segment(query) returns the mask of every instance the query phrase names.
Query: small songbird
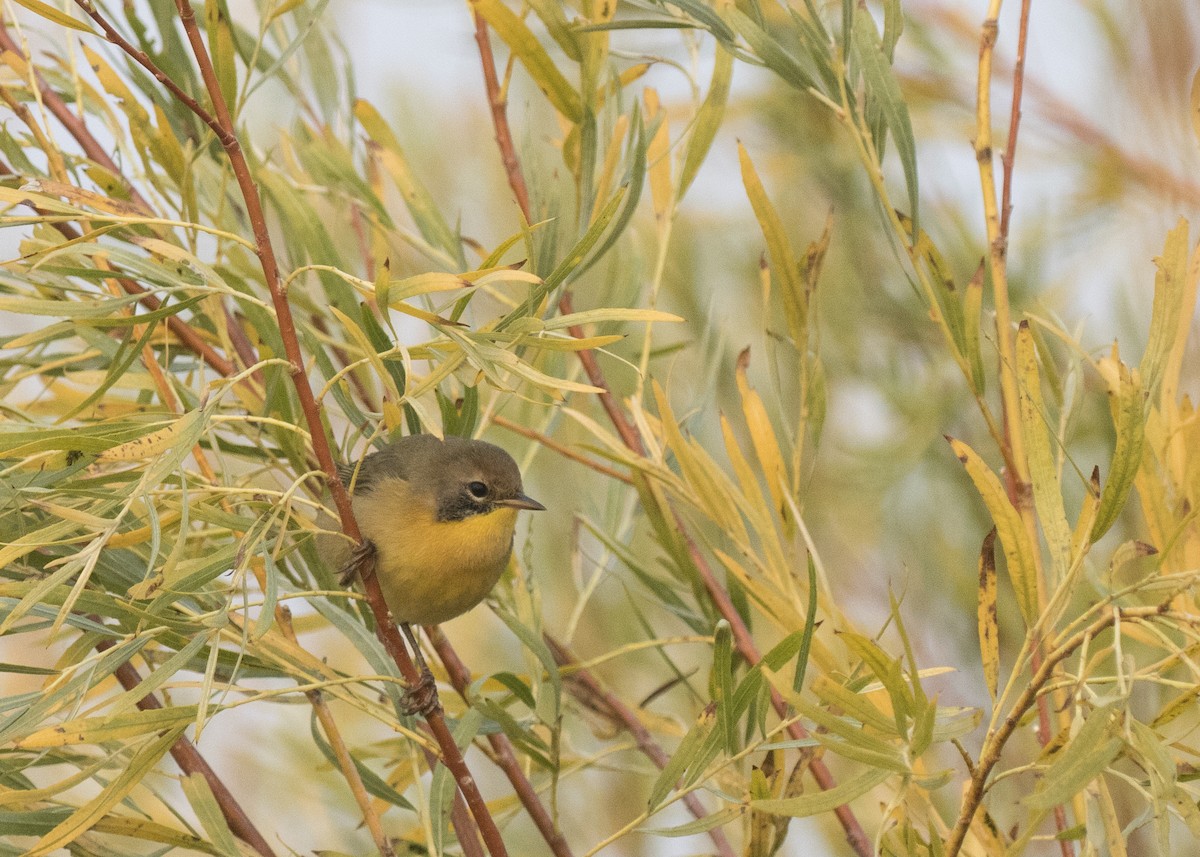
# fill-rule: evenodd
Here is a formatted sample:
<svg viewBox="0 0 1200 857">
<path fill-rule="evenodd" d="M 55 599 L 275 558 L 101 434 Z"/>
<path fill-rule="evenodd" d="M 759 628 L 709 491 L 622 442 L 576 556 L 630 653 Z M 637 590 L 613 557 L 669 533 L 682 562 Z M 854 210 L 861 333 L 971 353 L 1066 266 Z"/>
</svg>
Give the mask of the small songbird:
<svg viewBox="0 0 1200 857">
<path fill-rule="evenodd" d="M 363 458 L 359 464 L 338 468 L 343 483 L 352 490 L 352 507 L 367 551 L 373 551 L 378 579 L 391 615 L 397 622 L 424 625 L 439 624 L 464 613 L 484 599 L 501 576 L 511 555 L 517 514 L 521 510 L 544 510 L 544 506 L 523 493 L 521 474 L 514 459 L 500 447 L 483 441 L 423 434 L 406 436 Z M 323 538 L 320 552 L 333 568 L 344 568 L 356 559 L 344 538 Z"/>
</svg>

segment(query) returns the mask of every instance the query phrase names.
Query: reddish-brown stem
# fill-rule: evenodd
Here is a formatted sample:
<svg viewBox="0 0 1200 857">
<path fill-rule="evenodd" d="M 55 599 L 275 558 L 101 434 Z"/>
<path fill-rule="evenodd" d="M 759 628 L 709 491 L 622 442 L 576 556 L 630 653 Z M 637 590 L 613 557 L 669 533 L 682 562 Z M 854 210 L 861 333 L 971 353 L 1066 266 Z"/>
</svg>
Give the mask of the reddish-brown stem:
<svg viewBox="0 0 1200 857">
<path fill-rule="evenodd" d="M 511 187 L 527 222 L 533 221 L 528 195 L 506 116 L 505 101 L 500 91 L 485 21 L 476 15 L 476 35 L 498 144 Z M 741 654 L 749 663 L 757 663 L 761 656 L 725 589 L 717 579 L 676 515 L 680 532 L 709 593 L 722 616 L 730 622 Z M 577 353 L 590 383 L 601 390 L 598 399 L 625 446 L 639 456 L 645 456 L 645 448 L 639 432 L 615 398 L 593 351 L 584 350 Z M 869 857 L 872 851 L 871 842 L 849 806 L 844 804 L 834 811 L 858 857 Z M 837 783 L 822 761 L 814 758 L 809 765 L 814 778 L 824 791 L 833 788 Z M 563 291 L 557 307 L 564 316 L 574 311 L 570 292 Z M 786 715 L 786 705 L 778 692 L 772 691 L 772 704 L 781 717 Z M 801 724 L 794 722 L 788 731 L 795 738 L 807 738 L 807 732 Z M 585 335 L 579 326 L 571 326 L 567 329 L 576 339 Z M 641 747 L 641 741 L 636 732 L 631 732 Z"/>
<path fill-rule="evenodd" d="M 577 462 L 612 479 L 631 485 L 633 481 L 628 475 L 579 453 L 567 446 L 542 433 L 524 426 L 498 415 L 493 415 L 490 420 L 491 423 L 532 440 L 564 457 Z"/>
<path fill-rule="evenodd" d="M 336 466 L 321 420 L 319 408 L 306 374 L 293 315 L 279 276 L 278 267 L 257 188 L 234 130 L 234 124 L 198 26 L 189 0 L 176 0 L 178 15 L 198 65 L 215 113 L 214 131 L 225 150 L 245 204 L 266 286 L 270 292 L 287 358 L 291 366 L 291 378 L 312 439 L 313 450 L 323 471 L 341 519 L 343 531 L 356 542 L 361 542 L 361 534 L 353 514 L 348 493 L 338 477 Z M 507 851 L 497 827 L 438 707 L 428 715 L 427 722 L 442 752 L 442 760 L 450 771 L 469 806 L 492 857 L 507 857 Z M 372 567 L 363 577 L 367 597 L 376 621 L 376 632 L 406 679 L 415 684 L 420 676 L 387 609 L 377 578 Z"/>
<path fill-rule="evenodd" d="M 275 853 L 250 820 L 224 783 L 187 738 L 181 736 L 171 747 L 170 754 L 185 774 L 199 774 L 204 777 L 232 832 L 264 857 L 275 857 Z M 131 691 L 141 683 L 141 677 L 131 664 L 125 662 L 116 668 L 114 675 L 127 691 Z M 142 710 L 161 709 L 162 705 L 154 694 L 147 694 L 137 701 L 136 706 Z M 97 651 L 105 651 L 115 644 L 110 640 L 104 640 L 96 645 Z"/>
<path fill-rule="evenodd" d="M 510 187 L 527 223 L 532 223 L 529 193 L 515 148 L 507 116 L 507 102 L 499 82 L 493 53 L 490 43 L 486 21 L 476 11 L 474 15 L 475 37 L 479 51 L 496 139 Z"/>
<path fill-rule="evenodd" d="M 564 678 L 565 685 L 583 705 L 613 723 L 621 726 L 633 738 L 639 749 L 661 771 L 668 764 L 670 757 L 654 739 L 635 711 L 614 694 L 607 690 L 591 672 L 578 666 L 578 660 L 566 646 L 548 634 L 544 634 L 543 638 L 559 667 L 570 668 Z M 717 827 L 708 832 L 721 857 L 735 857 L 736 853 L 721 828 Z M 689 792 L 682 800 L 694 818 L 701 819 L 707 816 L 707 811 L 694 792 Z"/>
<path fill-rule="evenodd" d="M 218 120 L 158 67 L 147 54 L 126 40 L 96 8 L 91 0 L 75 0 L 77 6 L 87 14 L 102 30 L 106 39 L 147 70 L 166 89 L 204 123 L 210 127 L 219 138 L 222 136 L 222 127 Z"/>
<path fill-rule="evenodd" d="M 1011 196 L 1017 139 L 1022 112 L 1021 107 L 1023 88 L 1028 28 L 1031 0 L 1022 0 L 1016 60 L 1013 71 L 1013 89 L 1010 118 L 1006 147 L 1002 157 L 1003 173 L 1000 236 L 1002 251 L 1006 253 L 1009 233 L 1009 225 L 1012 206 Z"/>
<path fill-rule="evenodd" d="M 511 742 L 504 733 L 494 733 L 487 736 L 499 766 L 509 780 L 522 804 L 554 855 L 558 857 L 571 857 L 572 853 L 568 843 L 545 808 L 532 784 L 522 769 Z M 471 673 L 438 626 L 426 626 L 425 631 L 447 672 L 452 685 L 462 698 L 470 704 L 465 692 L 471 680 Z"/>
</svg>

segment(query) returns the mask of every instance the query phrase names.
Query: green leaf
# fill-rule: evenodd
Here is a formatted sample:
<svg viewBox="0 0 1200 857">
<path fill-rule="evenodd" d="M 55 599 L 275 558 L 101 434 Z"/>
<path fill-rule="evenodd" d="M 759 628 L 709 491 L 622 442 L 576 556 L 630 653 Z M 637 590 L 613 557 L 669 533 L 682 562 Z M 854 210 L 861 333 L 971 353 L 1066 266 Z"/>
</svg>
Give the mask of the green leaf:
<svg viewBox="0 0 1200 857">
<path fill-rule="evenodd" d="M 810 655 L 811 645 L 816 629 L 816 617 L 819 591 L 815 563 L 811 551 L 807 557 L 808 587 L 808 601 L 806 609 L 806 618 L 793 681 L 793 688 L 798 694 L 802 689 Z"/>
<path fill-rule="evenodd" d="M 733 709 L 734 685 L 733 687 L 732 632 L 729 623 L 722 618 L 716 625 L 714 637 L 713 685 L 718 721 L 722 728 L 725 751 L 731 755 L 739 750 L 737 722 Z"/>
<path fill-rule="evenodd" d="M 1124 741 L 1119 737 L 1104 737 L 1112 731 L 1114 706 L 1105 706 L 1090 713 L 1079 731 L 1047 771 L 1041 787 L 1023 800 L 1031 809 L 1046 810 L 1068 802 L 1117 758 L 1124 747 Z"/>
<path fill-rule="evenodd" d="M 751 18 L 731 4 L 724 10 L 730 26 L 741 36 L 765 66 L 775 73 L 786 83 L 801 91 L 806 91 L 815 87 L 815 81 L 801 63 Z"/>
<path fill-rule="evenodd" d="M 913 241 L 916 242 L 920 230 L 918 210 L 919 198 L 915 139 L 907 106 L 891 67 L 890 61 L 881 44 L 873 16 L 862 6 L 856 8 L 853 27 L 852 50 L 860 65 L 869 103 L 879 110 L 883 122 L 892 134 L 902 165 L 908 192 Z M 874 144 L 882 158 L 883 140 L 877 139 Z"/>
<path fill-rule="evenodd" d="M 697 113 L 685 151 L 683 162 L 680 172 L 677 199 L 682 199 L 698 172 L 710 149 L 722 122 L 730 89 L 733 69 L 733 54 L 718 43 L 716 49 L 715 63 L 708 93 Z"/>
<path fill-rule="evenodd" d="M 793 817 L 807 817 L 832 811 L 866 793 L 892 776 L 892 771 L 877 769 L 867 769 L 844 781 L 833 788 L 787 798 L 754 800 L 750 802 L 751 809 L 775 815 L 781 815 Z"/>
<path fill-rule="evenodd" d="M 714 729 L 717 719 L 715 708 L 710 706 L 703 710 L 653 784 L 646 804 L 651 812 L 655 811 L 681 778 L 685 772 L 703 753 L 705 743 Z"/>
<path fill-rule="evenodd" d="M 643 827 L 636 829 L 640 832 L 666 837 L 683 837 L 703 833 L 728 823 L 742 816 L 746 811 L 747 807 L 743 805 L 731 805 L 693 821 L 668 828 L 651 828 Z"/>
<path fill-rule="evenodd" d="M 26 857 L 41 857 L 67 845 L 91 828 L 114 806 L 125 798 L 132 790 L 138 786 L 184 731 L 186 724 L 179 724 L 147 743 L 137 752 L 123 771 L 106 785 L 99 794 L 73 812 L 70 816 L 46 834 L 26 853 Z"/>
<path fill-rule="evenodd" d="M 1090 535 L 1090 542 L 1096 542 L 1111 528 L 1124 508 L 1141 463 L 1145 428 L 1145 393 L 1136 374 L 1113 354 L 1112 362 L 1115 366 L 1115 378 L 1109 378 L 1110 403 L 1116 432 L 1116 441 L 1108 476 L 1101 494 L 1099 505 Z"/>
<path fill-rule="evenodd" d="M 225 857 L 242 857 L 242 853 L 206 778 L 198 772 L 183 777 L 181 785 L 185 796 L 195 812 L 202 826 L 219 853 Z"/>
<path fill-rule="evenodd" d="M 1050 553 L 1055 582 L 1063 580 L 1071 563 L 1071 529 L 1064 510 L 1061 484 L 1050 441 L 1038 367 L 1036 347 L 1028 321 L 1021 320 L 1016 339 L 1016 357 L 1020 416 L 1026 442 L 1026 450 L 1035 506 Z"/>
</svg>

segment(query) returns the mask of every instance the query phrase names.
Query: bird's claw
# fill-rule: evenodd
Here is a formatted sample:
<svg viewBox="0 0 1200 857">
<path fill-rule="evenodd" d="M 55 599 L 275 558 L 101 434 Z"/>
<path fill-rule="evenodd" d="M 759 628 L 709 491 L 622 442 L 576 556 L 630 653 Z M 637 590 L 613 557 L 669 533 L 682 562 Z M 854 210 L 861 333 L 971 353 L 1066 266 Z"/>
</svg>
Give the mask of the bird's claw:
<svg viewBox="0 0 1200 857">
<path fill-rule="evenodd" d="M 401 712 L 408 716 L 419 715 L 426 718 L 433 713 L 441 708 L 434 677 L 428 667 L 422 663 L 421 670 L 421 676 L 418 682 L 406 688 L 401 698 L 399 705 Z"/>
<path fill-rule="evenodd" d="M 350 556 L 340 570 L 339 579 L 343 586 L 349 585 L 356 577 L 362 579 L 367 568 L 375 563 L 377 555 L 377 549 L 374 543 L 369 539 L 365 539 L 353 548 Z"/>
</svg>

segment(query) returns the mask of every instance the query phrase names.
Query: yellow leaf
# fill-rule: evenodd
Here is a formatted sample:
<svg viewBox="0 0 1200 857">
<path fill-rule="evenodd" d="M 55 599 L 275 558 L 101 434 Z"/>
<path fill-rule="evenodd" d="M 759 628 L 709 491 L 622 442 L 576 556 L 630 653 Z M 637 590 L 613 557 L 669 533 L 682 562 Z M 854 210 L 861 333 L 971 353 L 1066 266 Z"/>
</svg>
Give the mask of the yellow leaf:
<svg viewBox="0 0 1200 857">
<path fill-rule="evenodd" d="M 1139 373 L 1119 360 L 1114 343 L 1112 356 L 1101 360 L 1098 367 L 1108 383 L 1111 409 L 1116 433 L 1116 441 L 1107 479 L 1104 485 L 1090 538 L 1093 543 L 1101 538 L 1115 522 L 1123 509 L 1141 464 L 1145 427 L 1145 392 L 1141 386 Z"/>
<path fill-rule="evenodd" d="M 990 513 L 1005 554 L 1009 577 L 1013 586 L 1021 613 L 1027 625 L 1031 625 L 1036 621 L 1039 610 L 1038 582 L 1033 557 L 1033 547 L 1017 511 L 1010 501 L 999 479 L 974 450 L 964 443 L 948 436 L 948 440 L 955 454 L 963 464 Z"/>
<path fill-rule="evenodd" d="M 194 425 L 200 416 L 201 411 L 190 411 L 164 428 L 110 448 L 99 454 L 97 462 L 134 461 L 155 458 L 175 445 L 179 436 Z"/>
<path fill-rule="evenodd" d="M 1043 533 L 1049 546 L 1054 582 L 1062 581 L 1070 565 L 1071 536 L 1063 505 L 1061 485 L 1047 429 L 1035 343 L 1027 321 L 1023 320 L 1020 324 L 1016 340 L 1016 357 L 1020 416 L 1026 441 L 1026 453 L 1034 501 Z"/>
<path fill-rule="evenodd" d="M 573 89 L 525 23 L 500 0 L 470 0 L 473 11 L 487 21 L 499 37 L 519 60 L 556 110 L 575 124 L 583 118 L 579 94 Z"/>
<path fill-rule="evenodd" d="M 67 13 L 39 0 L 14 0 L 17 4 L 26 8 L 38 15 L 58 25 L 95 35 L 95 31 L 85 23 L 75 18 Z"/>
<path fill-rule="evenodd" d="M 657 221 L 661 227 L 667 223 L 673 203 L 673 192 L 671 178 L 669 124 L 666 113 L 662 110 L 656 90 L 648 86 L 643 94 L 648 127 L 656 127 L 647 149 L 649 179 L 654 213 Z"/>
<path fill-rule="evenodd" d="M 780 280 L 786 320 L 791 337 L 798 350 L 804 352 L 807 334 L 807 294 L 800 279 L 797 259 L 777 211 L 770 201 L 745 148 L 739 142 L 739 155 L 742 177 L 746 192 L 767 244 L 767 249 L 771 264 L 771 273 Z"/>
<path fill-rule="evenodd" d="M 997 532 L 994 526 L 984 539 L 979 562 L 979 583 L 977 620 L 980 649 L 985 682 L 992 700 L 996 698 L 999 673 L 999 650 L 997 606 L 997 582 L 994 545 Z"/>
<path fill-rule="evenodd" d="M 770 493 L 775 512 L 782 518 L 787 507 L 784 497 L 784 486 L 788 483 L 785 462 L 764 404 L 758 394 L 748 383 L 747 370 L 749 363 L 749 348 L 739 354 L 736 371 L 736 381 L 742 403 L 743 412 L 752 443 Z"/>
</svg>

